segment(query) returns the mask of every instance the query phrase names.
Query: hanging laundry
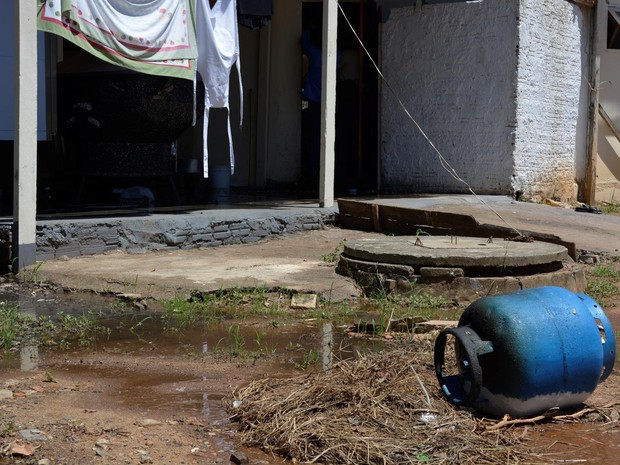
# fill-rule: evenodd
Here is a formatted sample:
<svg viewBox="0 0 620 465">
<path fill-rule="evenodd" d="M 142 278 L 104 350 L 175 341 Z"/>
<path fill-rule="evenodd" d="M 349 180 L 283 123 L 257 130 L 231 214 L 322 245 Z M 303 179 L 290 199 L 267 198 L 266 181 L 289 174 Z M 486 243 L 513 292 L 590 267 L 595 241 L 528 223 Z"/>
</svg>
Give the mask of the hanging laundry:
<svg viewBox="0 0 620 465">
<path fill-rule="evenodd" d="M 142 73 L 178 77 L 193 80 L 196 84 L 196 72 L 199 72 L 205 87 L 205 105 L 203 127 L 204 176 L 208 178 L 208 152 L 207 148 L 209 108 L 225 108 L 229 111 L 229 78 L 232 66 L 236 64 L 241 96 L 241 122 L 243 104 L 240 66 L 236 0 L 216 0 L 212 7 L 209 0 L 43 0 L 39 8 L 38 17 L 38 29 L 61 36 L 101 59 Z M 229 113 L 228 118 L 228 133 L 231 173 L 234 173 L 234 156 Z"/>
<path fill-rule="evenodd" d="M 234 173 L 234 155 L 230 120 L 229 101 L 229 78 L 232 66 L 236 65 L 239 81 L 241 101 L 241 121 L 243 120 L 242 109 L 243 108 L 241 75 L 239 55 L 239 41 L 235 0 L 217 0 L 212 7 L 209 0 L 197 0 L 197 8 L 196 13 L 198 48 L 197 70 L 202 78 L 205 88 L 205 104 L 203 124 L 203 154 L 204 178 L 208 177 L 208 152 L 207 148 L 209 112 L 209 108 L 224 108 L 228 110 L 228 133 L 231 174 Z"/>
<path fill-rule="evenodd" d="M 238 21 L 241 25 L 249 28 L 253 30 L 266 26 L 269 22 L 273 14 L 273 0 L 238 0 L 237 6 L 238 10 Z"/>
<path fill-rule="evenodd" d="M 198 53 L 195 24 L 195 2 L 191 0 L 46 0 L 39 6 L 38 19 L 38 29 L 61 36 L 101 59 L 142 73 L 195 79 L 195 63 Z"/>
</svg>

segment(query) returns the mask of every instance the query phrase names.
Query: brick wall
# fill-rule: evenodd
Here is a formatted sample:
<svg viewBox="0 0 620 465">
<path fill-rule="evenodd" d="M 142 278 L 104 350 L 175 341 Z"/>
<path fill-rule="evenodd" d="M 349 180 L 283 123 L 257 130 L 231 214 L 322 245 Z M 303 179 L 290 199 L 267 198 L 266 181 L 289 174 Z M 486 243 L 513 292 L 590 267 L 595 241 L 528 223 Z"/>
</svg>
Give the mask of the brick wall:
<svg viewBox="0 0 620 465">
<path fill-rule="evenodd" d="M 564 199 L 573 197 L 575 178 L 583 178 L 587 111 L 587 51 L 588 25 L 586 9 L 564 0 L 495 0 L 472 4 L 427 5 L 419 13 L 414 7 L 394 9 L 382 29 L 382 63 L 385 75 L 414 117 L 456 171 L 479 194 L 511 194 L 520 190 L 527 196 L 553 196 Z M 467 192 L 466 187 L 443 170 L 433 149 L 400 109 L 393 95 L 384 85 L 382 90 L 381 137 L 382 184 L 385 191 L 402 192 Z"/>
<path fill-rule="evenodd" d="M 585 150 L 577 136 L 579 119 L 584 117 L 584 99 L 583 90 L 588 90 L 585 78 L 587 74 L 587 39 L 588 25 L 584 20 L 583 8 L 564 0 L 522 0 L 519 27 L 520 46 L 518 75 L 516 92 L 517 100 L 513 189 L 523 191 L 528 197 L 553 197 L 564 200 L 573 198 L 577 166 L 585 156 Z"/>
<path fill-rule="evenodd" d="M 421 13 L 412 8 L 398 8 L 391 11 L 390 18 L 382 27 L 382 45 L 384 74 L 412 114 L 453 167 L 475 190 L 486 193 L 507 194 L 511 189 L 512 151 L 514 124 L 514 86 L 517 62 L 517 30 L 518 2 L 510 0 L 495 0 L 472 4 L 425 5 Z M 385 190 L 408 192 L 466 192 L 466 188 L 442 169 L 433 150 L 399 108 L 393 96 L 384 86 L 382 90 L 381 135 L 382 179 Z"/>
</svg>

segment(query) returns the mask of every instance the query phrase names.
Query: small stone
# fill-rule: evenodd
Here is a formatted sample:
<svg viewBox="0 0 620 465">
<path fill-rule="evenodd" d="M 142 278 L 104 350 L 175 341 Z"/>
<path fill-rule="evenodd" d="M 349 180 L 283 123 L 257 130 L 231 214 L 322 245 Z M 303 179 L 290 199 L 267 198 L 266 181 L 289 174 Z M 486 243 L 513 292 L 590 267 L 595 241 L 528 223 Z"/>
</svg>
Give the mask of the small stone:
<svg viewBox="0 0 620 465">
<path fill-rule="evenodd" d="M 564 207 L 564 204 L 558 201 L 552 199 L 546 198 L 544 200 L 544 204 L 555 207 Z"/>
<path fill-rule="evenodd" d="M 25 440 L 30 441 L 45 441 L 48 439 L 43 432 L 37 429 L 27 429 L 23 430 L 18 431 L 20 434 Z"/>
<path fill-rule="evenodd" d="M 233 463 L 237 465 L 247 465 L 249 462 L 247 455 L 242 452 L 238 451 L 233 451 L 231 452 L 230 461 Z"/>
<path fill-rule="evenodd" d="M 97 455 L 101 457 L 105 457 L 107 454 L 105 450 L 103 448 L 99 447 L 94 447 L 93 450 L 95 453 Z"/>
<path fill-rule="evenodd" d="M 598 255 L 594 254 L 583 254 L 579 256 L 579 260 L 581 263 L 590 264 L 588 265 L 596 264 L 600 263 L 600 258 Z"/>
<path fill-rule="evenodd" d="M 428 278 L 451 278 L 462 277 L 464 276 L 464 272 L 462 268 L 436 267 L 420 267 L 420 276 Z"/>
<path fill-rule="evenodd" d="M 140 300 L 143 298 L 141 294 L 133 293 L 117 293 L 116 295 L 117 297 L 122 299 L 135 301 L 136 300 Z"/>
<path fill-rule="evenodd" d="M 139 299 L 141 300 L 136 300 L 133 304 L 137 309 L 142 311 L 147 309 L 148 306 L 145 300 Z"/>
<path fill-rule="evenodd" d="M 148 453 L 144 453 L 146 454 L 141 454 L 140 459 L 140 463 L 143 464 L 149 464 L 153 463 L 153 462 Z"/>
<path fill-rule="evenodd" d="M 42 459 L 37 462 L 38 465 L 51 465 L 51 463 L 49 459 Z"/>
<path fill-rule="evenodd" d="M 12 455 L 29 456 L 35 453 L 35 447 L 29 444 L 26 445 L 14 444 L 11 447 L 10 452 Z"/>
<path fill-rule="evenodd" d="M 13 398 L 13 393 L 11 390 L 5 389 L 0 389 L 0 401 L 3 400 Z"/>
<path fill-rule="evenodd" d="M 97 440 L 96 443 L 95 443 L 97 447 L 105 448 L 109 443 L 109 441 L 105 439 L 101 439 Z"/>
<path fill-rule="evenodd" d="M 158 421 L 154 419 L 145 419 L 140 422 L 140 425 L 146 427 L 150 427 L 155 426 L 162 425 L 162 422 Z"/>
<path fill-rule="evenodd" d="M 315 309 L 317 305 L 317 294 L 296 294 L 292 296 L 291 303 L 291 308 L 300 309 Z"/>
</svg>

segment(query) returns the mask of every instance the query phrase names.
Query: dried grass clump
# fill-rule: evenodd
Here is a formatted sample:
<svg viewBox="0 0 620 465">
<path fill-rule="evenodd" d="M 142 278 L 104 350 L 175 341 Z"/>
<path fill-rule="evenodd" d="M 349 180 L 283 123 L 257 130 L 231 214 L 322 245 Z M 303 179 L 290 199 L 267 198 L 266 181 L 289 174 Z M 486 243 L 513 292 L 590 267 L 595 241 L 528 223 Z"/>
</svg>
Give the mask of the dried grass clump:
<svg viewBox="0 0 620 465">
<path fill-rule="evenodd" d="M 267 451 L 304 462 L 318 462 L 348 464 L 405 464 L 429 462 L 435 464 L 521 464 L 534 457 L 509 429 L 483 435 L 476 431 L 479 425 L 470 412 L 457 410 L 444 399 L 437 387 L 429 344 L 423 343 L 392 351 L 362 355 L 354 361 L 339 362 L 331 370 L 289 379 L 269 379 L 256 381 L 237 393 L 233 419 L 239 422 L 242 443 L 251 446 L 258 446 Z"/>
</svg>

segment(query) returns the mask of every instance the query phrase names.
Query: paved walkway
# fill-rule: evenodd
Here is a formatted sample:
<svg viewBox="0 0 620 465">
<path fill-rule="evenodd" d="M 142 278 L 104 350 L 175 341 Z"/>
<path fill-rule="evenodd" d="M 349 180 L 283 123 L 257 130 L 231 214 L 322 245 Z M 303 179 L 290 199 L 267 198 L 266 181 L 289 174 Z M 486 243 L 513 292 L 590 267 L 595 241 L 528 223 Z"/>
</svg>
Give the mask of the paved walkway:
<svg viewBox="0 0 620 465">
<path fill-rule="evenodd" d="M 501 196 L 487 196 L 452 195 L 448 196 L 431 196 L 416 198 L 373 199 L 372 202 L 387 205 L 471 215 L 479 222 L 556 235 L 566 241 L 575 243 L 578 250 L 615 255 L 620 255 L 620 216 L 613 215 L 576 212 L 571 208 L 554 207 L 540 204 L 515 201 L 509 197 Z"/>
<path fill-rule="evenodd" d="M 115 231 L 106 251 L 79 257 L 58 256 L 45 262 L 37 271 L 37 278 L 72 288 L 111 292 L 137 293 L 158 298 L 188 295 L 192 289 L 211 290 L 232 286 L 252 286 L 281 287 L 321 293 L 324 297 L 338 300 L 360 295 L 350 279 L 335 274 L 334 267 L 324 259 L 345 240 L 376 234 L 324 226 L 334 219 L 334 209 L 319 209 L 317 204 L 279 204 L 263 208 L 240 208 L 136 217 L 128 219 L 69 220 L 73 231 L 89 230 L 88 237 L 96 237 L 96 231 L 104 224 L 109 225 L 100 231 Z M 455 196 L 428 196 L 419 198 L 379 199 L 372 202 L 422 209 L 470 214 L 483 223 L 510 225 L 515 228 L 550 233 L 577 244 L 577 250 L 620 256 L 620 217 L 576 212 L 570 209 L 514 201 L 507 197 L 483 196 L 484 204 L 473 196 Z M 67 225 L 51 220 L 39 224 L 40 231 L 49 231 L 52 238 Z M 70 250 L 81 252 L 75 246 Z"/>
</svg>

